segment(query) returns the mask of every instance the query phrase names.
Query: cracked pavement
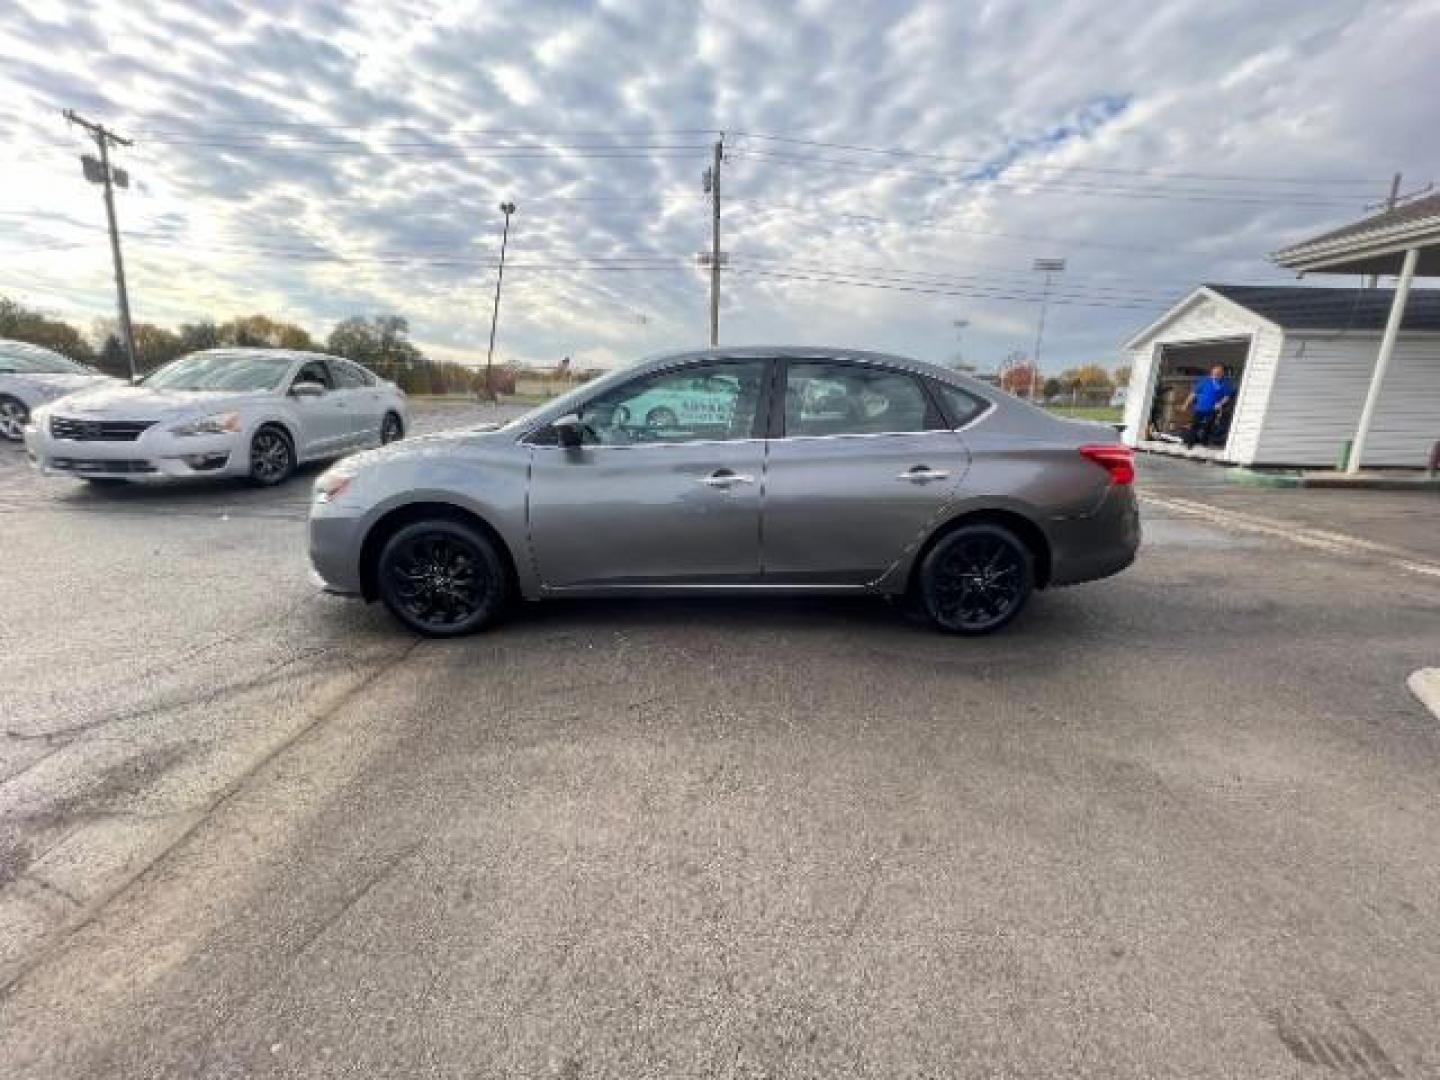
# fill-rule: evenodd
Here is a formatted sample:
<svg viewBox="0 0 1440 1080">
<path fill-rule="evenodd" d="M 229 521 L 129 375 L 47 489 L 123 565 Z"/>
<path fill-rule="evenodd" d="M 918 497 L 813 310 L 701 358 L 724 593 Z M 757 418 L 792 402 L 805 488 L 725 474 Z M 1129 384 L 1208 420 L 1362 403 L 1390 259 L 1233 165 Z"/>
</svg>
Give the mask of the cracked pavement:
<svg viewBox="0 0 1440 1080">
<path fill-rule="evenodd" d="M 457 642 L 415 642 L 376 609 L 315 594 L 305 577 L 303 480 L 274 493 L 232 487 L 101 494 L 37 479 L 0 446 L 0 509 L 5 575 L 0 761 L 0 1070 L 8 1077 L 818 1076 L 1430 1076 L 1440 1074 L 1440 728 L 1403 682 L 1440 655 L 1440 582 L 1396 573 L 1387 560 L 1318 550 L 1151 506 L 1142 561 L 1115 581 L 1044 595 L 1008 634 L 975 642 L 936 637 L 879 603 L 839 601 L 575 602 L 527 609 L 495 633 Z M 1216 486 L 1214 471 L 1145 461 L 1141 490 L 1371 537 L 1434 560 L 1434 496 L 1245 491 Z M 423 408 L 430 428 L 477 414 L 466 406 Z"/>
</svg>

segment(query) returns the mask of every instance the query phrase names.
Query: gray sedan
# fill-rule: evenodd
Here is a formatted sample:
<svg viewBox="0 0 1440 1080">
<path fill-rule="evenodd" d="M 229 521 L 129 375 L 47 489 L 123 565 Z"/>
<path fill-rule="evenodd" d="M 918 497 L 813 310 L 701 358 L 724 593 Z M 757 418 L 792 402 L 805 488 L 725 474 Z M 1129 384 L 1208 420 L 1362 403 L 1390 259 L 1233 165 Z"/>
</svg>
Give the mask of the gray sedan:
<svg viewBox="0 0 1440 1080">
<path fill-rule="evenodd" d="M 449 636 L 481 629 L 500 617 L 511 598 L 757 592 L 863 593 L 908 598 L 942 630 L 970 635 L 998 630 L 1019 614 L 1033 590 L 1106 577 L 1132 563 L 1140 538 L 1131 453 L 1108 427 L 1056 418 L 984 384 L 931 365 L 875 353 L 815 348 L 744 348 L 657 357 L 583 386 L 501 427 L 430 436 L 347 459 L 316 480 L 310 523 L 310 555 L 321 582 L 330 591 L 382 600 L 401 622 L 424 635 Z"/>
</svg>

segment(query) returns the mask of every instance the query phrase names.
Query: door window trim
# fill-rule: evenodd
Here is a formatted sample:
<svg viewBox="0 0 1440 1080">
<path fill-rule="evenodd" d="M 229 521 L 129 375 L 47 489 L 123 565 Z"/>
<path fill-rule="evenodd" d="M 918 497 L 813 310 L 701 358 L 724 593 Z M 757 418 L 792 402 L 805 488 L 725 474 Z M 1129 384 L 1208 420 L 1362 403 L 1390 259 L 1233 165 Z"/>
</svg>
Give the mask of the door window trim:
<svg viewBox="0 0 1440 1080">
<path fill-rule="evenodd" d="M 647 450 L 711 445 L 720 446 L 766 441 L 774 370 L 778 365 L 776 358 L 760 356 L 711 356 L 702 358 L 690 357 L 634 375 L 633 379 L 616 385 L 584 399 L 571 412 L 581 412 L 596 399 L 610 393 L 620 391 L 633 382 L 682 371 L 688 368 L 735 364 L 762 364 L 762 370 L 755 416 L 749 436 L 732 439 L 701 439 L 646 443 L 618 444 L 586 444 L 577 448 L 563 448 L 556 443 L 536 441 L 536 437 L 550 429 L 553 419 L 547 419 L 524 433 L 517 442 L 537 448 L 599 450 Z"/>
<path fill-rule="evenodd" d="M 790 442 L 886 437 L 928 434 L 955 431 L 939 400 L 939 395 L 928 385 L 929 379 L 921 373 L 893 365 L 859 360 L 853 357 L 829 355 L 778 358 L 775 364 L 776 373 L 771 382 L 771 406 L 767 431 L 769 440 Z M 792 364 L 826 364 L 834 366 L 878 371 L 910 378 L 918 384 L 927 404 L 927 418 L 933 416 L 939 419 L 943 427 L 928 427 L 918 430 L 871 432 L 845 432 L 819 435 L 789 434 L 785 431 L 784 401 L 789 369 Z"/>
</svg>

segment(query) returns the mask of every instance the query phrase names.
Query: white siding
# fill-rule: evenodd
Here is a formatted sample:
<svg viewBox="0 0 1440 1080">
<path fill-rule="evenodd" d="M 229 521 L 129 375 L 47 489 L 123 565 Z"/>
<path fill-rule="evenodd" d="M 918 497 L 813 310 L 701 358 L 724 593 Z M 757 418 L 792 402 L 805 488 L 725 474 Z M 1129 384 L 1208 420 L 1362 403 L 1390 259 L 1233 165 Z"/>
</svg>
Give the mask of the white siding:
<svg viewBox="0 0 1440 1080">
<path fill-rule="evenodd" d="M 1283 338 L 1281 331 L 1265 320 L 1228 301 L 1199 291 L 1144 339 L 1138 340 L 1130 351 L 1132 368 L 1131 391 L 1124 416 L 1126 442 L 1136 443 L 1151 406 L 1155 385 L 1155 367 L 1160 357 L 1157 345 L 1194 343 L 1229 338 L 1252 337 L 1252 343 L 1241 381 L 1225 459 L 1246 464 L 1253 462 Z"/>
<path fill-rule="evenodd" d="M 1333 466 L 1344 440 L 1353 439 L 1374 367 L 1380 339 L 1378 334 L 1291 333 L 1287 337 L 1260 433 L 1256 464 Z M 1431 447 L 1440 437 L 1440 334 L 1411 333 L 1400 336 L 1383 385 L 1362 465 L 1423 467 Z"/>
</svg>

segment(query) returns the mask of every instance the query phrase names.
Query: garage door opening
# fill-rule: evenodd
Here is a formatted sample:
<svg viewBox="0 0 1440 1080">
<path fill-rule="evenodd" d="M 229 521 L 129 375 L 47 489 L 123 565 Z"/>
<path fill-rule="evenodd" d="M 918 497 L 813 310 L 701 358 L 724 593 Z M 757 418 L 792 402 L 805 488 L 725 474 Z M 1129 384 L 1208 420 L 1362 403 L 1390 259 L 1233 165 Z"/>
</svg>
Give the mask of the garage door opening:
<svg viewBox="0 0 1440 1080">
<path fill-rule="evenodd" d="M 1235 406 L 1244 377 L 1252 339 L 1247 336 L 1206 342 L 1161 345 L 1142 443 L 1153 449 L 1186 452 L 1185 442 L 1193 420 L 1193 412 L 1186 403 L 1198 381 L 1206 377 L 1214 366 L 1222 366 L 1237 389 L 1236 395 L 1226 406 L 1215 424 L 1209 445 L 1191 447 L 1187 452 L 1194 457 L 1215 458 L 1223 456 L 1228 439 Z"/>
</svg>

